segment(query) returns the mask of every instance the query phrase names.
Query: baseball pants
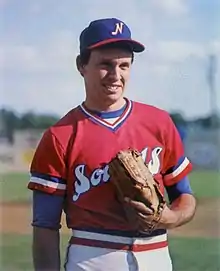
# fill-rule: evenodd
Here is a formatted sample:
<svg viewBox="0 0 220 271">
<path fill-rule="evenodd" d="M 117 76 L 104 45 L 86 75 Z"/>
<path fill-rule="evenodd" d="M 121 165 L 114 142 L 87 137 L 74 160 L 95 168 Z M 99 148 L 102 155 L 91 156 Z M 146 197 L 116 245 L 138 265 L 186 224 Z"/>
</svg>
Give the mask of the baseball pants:
<svg viewBox="0 0 220 271">
<path fill-rule="evenodd" d="M 172 271 L 172 264 L 167 243 L 167 235 L 165 234 L 153 237 L 137 238 L 122 237 L 118 236 L 95 233 L 81 231 L 73 231 L 73 236 L 70 241 L 69 247 L 67 249 L 65 268 L 66 271 L 161 271 L 159 270 L 168 271 Z"/>
</svg>

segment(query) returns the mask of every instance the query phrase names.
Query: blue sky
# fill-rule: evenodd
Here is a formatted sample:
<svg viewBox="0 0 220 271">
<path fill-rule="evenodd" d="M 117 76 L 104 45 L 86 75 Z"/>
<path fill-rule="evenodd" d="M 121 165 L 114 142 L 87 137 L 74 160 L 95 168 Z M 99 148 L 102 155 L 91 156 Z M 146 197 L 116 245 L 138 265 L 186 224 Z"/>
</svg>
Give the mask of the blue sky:
<svg viewBox="0 0 220 271">
<path fill-rule="evenodd" d="M 81 31 L 94 19 L 106 17 L 117 17 L 127 23 L 130 27 L 134 38 L 144 43 L 147 49 L 143 54 L 136 56 L 132 71 L 131 81 L 127 90 L 127 96 L 132 99 L 157 106 L 169 111 L 180 111 L 188 118 L 206 115 L 210 112 L 209 90 L 206 78 L 209 54 L 216 54 L 219 63 L 220 55 L 220 1 L 216 0 L 126 0 L 117 1 L 89 0 L 74 1 L 70 0 L 0 0 L 0 15 L 2 19 L 0 46 L 0 73 L 1 77 L 0 100 L 0 107 L 6 106 L 20 112 L 31 110 L 38 112 L 47 112 L 62 115 L 84 100 L 84 89 L 83 82 L 75 67 L 75 58 L 78 52 L 78 38 Z M 217 106 L 220 111 L 220 66 L 216 73 Z"/>
</svg>

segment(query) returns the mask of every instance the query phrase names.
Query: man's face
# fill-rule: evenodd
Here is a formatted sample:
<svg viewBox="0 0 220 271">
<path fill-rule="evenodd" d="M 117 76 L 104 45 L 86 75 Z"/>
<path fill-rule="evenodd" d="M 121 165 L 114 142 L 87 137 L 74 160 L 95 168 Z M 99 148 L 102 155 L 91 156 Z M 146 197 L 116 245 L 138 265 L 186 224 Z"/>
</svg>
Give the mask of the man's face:
<svg viewBox="0 0 220 271">
<path fill-rule="evenodd" d="M 106 49 L 92 50 L 88 64 L 83 67 L 81 71 L 84 77 L 86 89 L 87 100 L 91 100 L 93 104 L 101 105 L 101 103 L 106 104 L 112 104 L 118 101 L 123 97 L 123 93 L 127 82 L 129 78 L 132 61 L 132 53 L 128 51 L 121 49 L 110 49 Z"/>
</svg>

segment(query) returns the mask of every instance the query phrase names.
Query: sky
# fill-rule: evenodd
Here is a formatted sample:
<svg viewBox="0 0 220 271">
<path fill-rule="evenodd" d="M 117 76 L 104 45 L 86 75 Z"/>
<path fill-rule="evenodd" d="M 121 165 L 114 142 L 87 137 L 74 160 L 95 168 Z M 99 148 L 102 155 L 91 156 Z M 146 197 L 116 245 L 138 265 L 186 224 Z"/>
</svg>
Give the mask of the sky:
<svg viewBox="0 0 220 271">
<path fill-rule="evenodd" d="M 23 113 L 31 110 L 40 113 L 53 113 L 61 116 L 82 102 L 85 98 L 83 81 L 76 68 L 75 59 L 79 51 L 79 34 L 92 21 L 100 18 L 115 17 L 123 21 L 130 27 L 133 38 L 145 44 L 146 50 L 141 54 L 136 54 L 132 70 L 131 77 L 126 96 L 131 99 L 156 106 L 168 111 L 180 112 L 188 119 L 207 115 L 211 112 L 210 97 L 210 90 L 207 78 L 207 73 L 209 65 L 209 56 L 214 54 L 216 58 L 216 68 L 214 73 L 215 99 L 217 108 L 220 112 L 220 1 L 216 0 L 115 0 L 108 1 L 100 0 L 81 0 L 77 1 L 69 0 L 0 0 L 0 17 L 2 21 L 0 25 L 0 108 L 5 107 L 12 109 L 19 113 Z"/>
</svg>

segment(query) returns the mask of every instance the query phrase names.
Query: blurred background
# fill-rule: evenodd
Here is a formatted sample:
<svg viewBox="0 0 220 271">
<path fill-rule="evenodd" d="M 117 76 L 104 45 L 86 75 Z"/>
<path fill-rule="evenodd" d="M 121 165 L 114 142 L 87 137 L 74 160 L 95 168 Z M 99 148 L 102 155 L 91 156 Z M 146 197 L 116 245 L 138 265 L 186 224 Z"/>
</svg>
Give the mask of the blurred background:
<svg viewBox="0 0 220 271">
<path fill-rule="evenodd" d="M 83 101 L 84 97 L 83 82 L 75 67 L 75 59 L 79 51 L 79 34 L 92 20 L 107 17 L 117 17 L 130 26 L 133 37 L 146 45 L 146 51 L 135 57 L 130 84 L 127 90 L 127 96 L 132 99 L 157 106 L 169 112 L 182 138 L 187 155 L 194 165 L 194 171 L 190 177 L 192 186 L 198 201 L 198 209 L 194 220 L 189 224 L 170 232 L 170 248 L 175 271 L 211 271 L 220 270 L 219 256 L 220 250 L 220 90 L 220 1 L 216 0 L 151 0 L 147 1 L 137 0 L 106 1 L 96 0 L 82 0 L 77 3 L 70 0 L 61 1 L 55 0 L 0 0 L 1 35 L 0 44 L 0 194 L 1 221 L 0 230 L 1 235 L 0 244 L 1 251 L 0 264 L 2 270 L 32 270 L 31 259 L 31 194 L 26 188 L 29 175 L 28 170 L 34 152 L 43 132 L 71 109 Z M 64 256 L 68 232 L 64 225 L 62 230 L 61 251 Z"/>
</svg>

